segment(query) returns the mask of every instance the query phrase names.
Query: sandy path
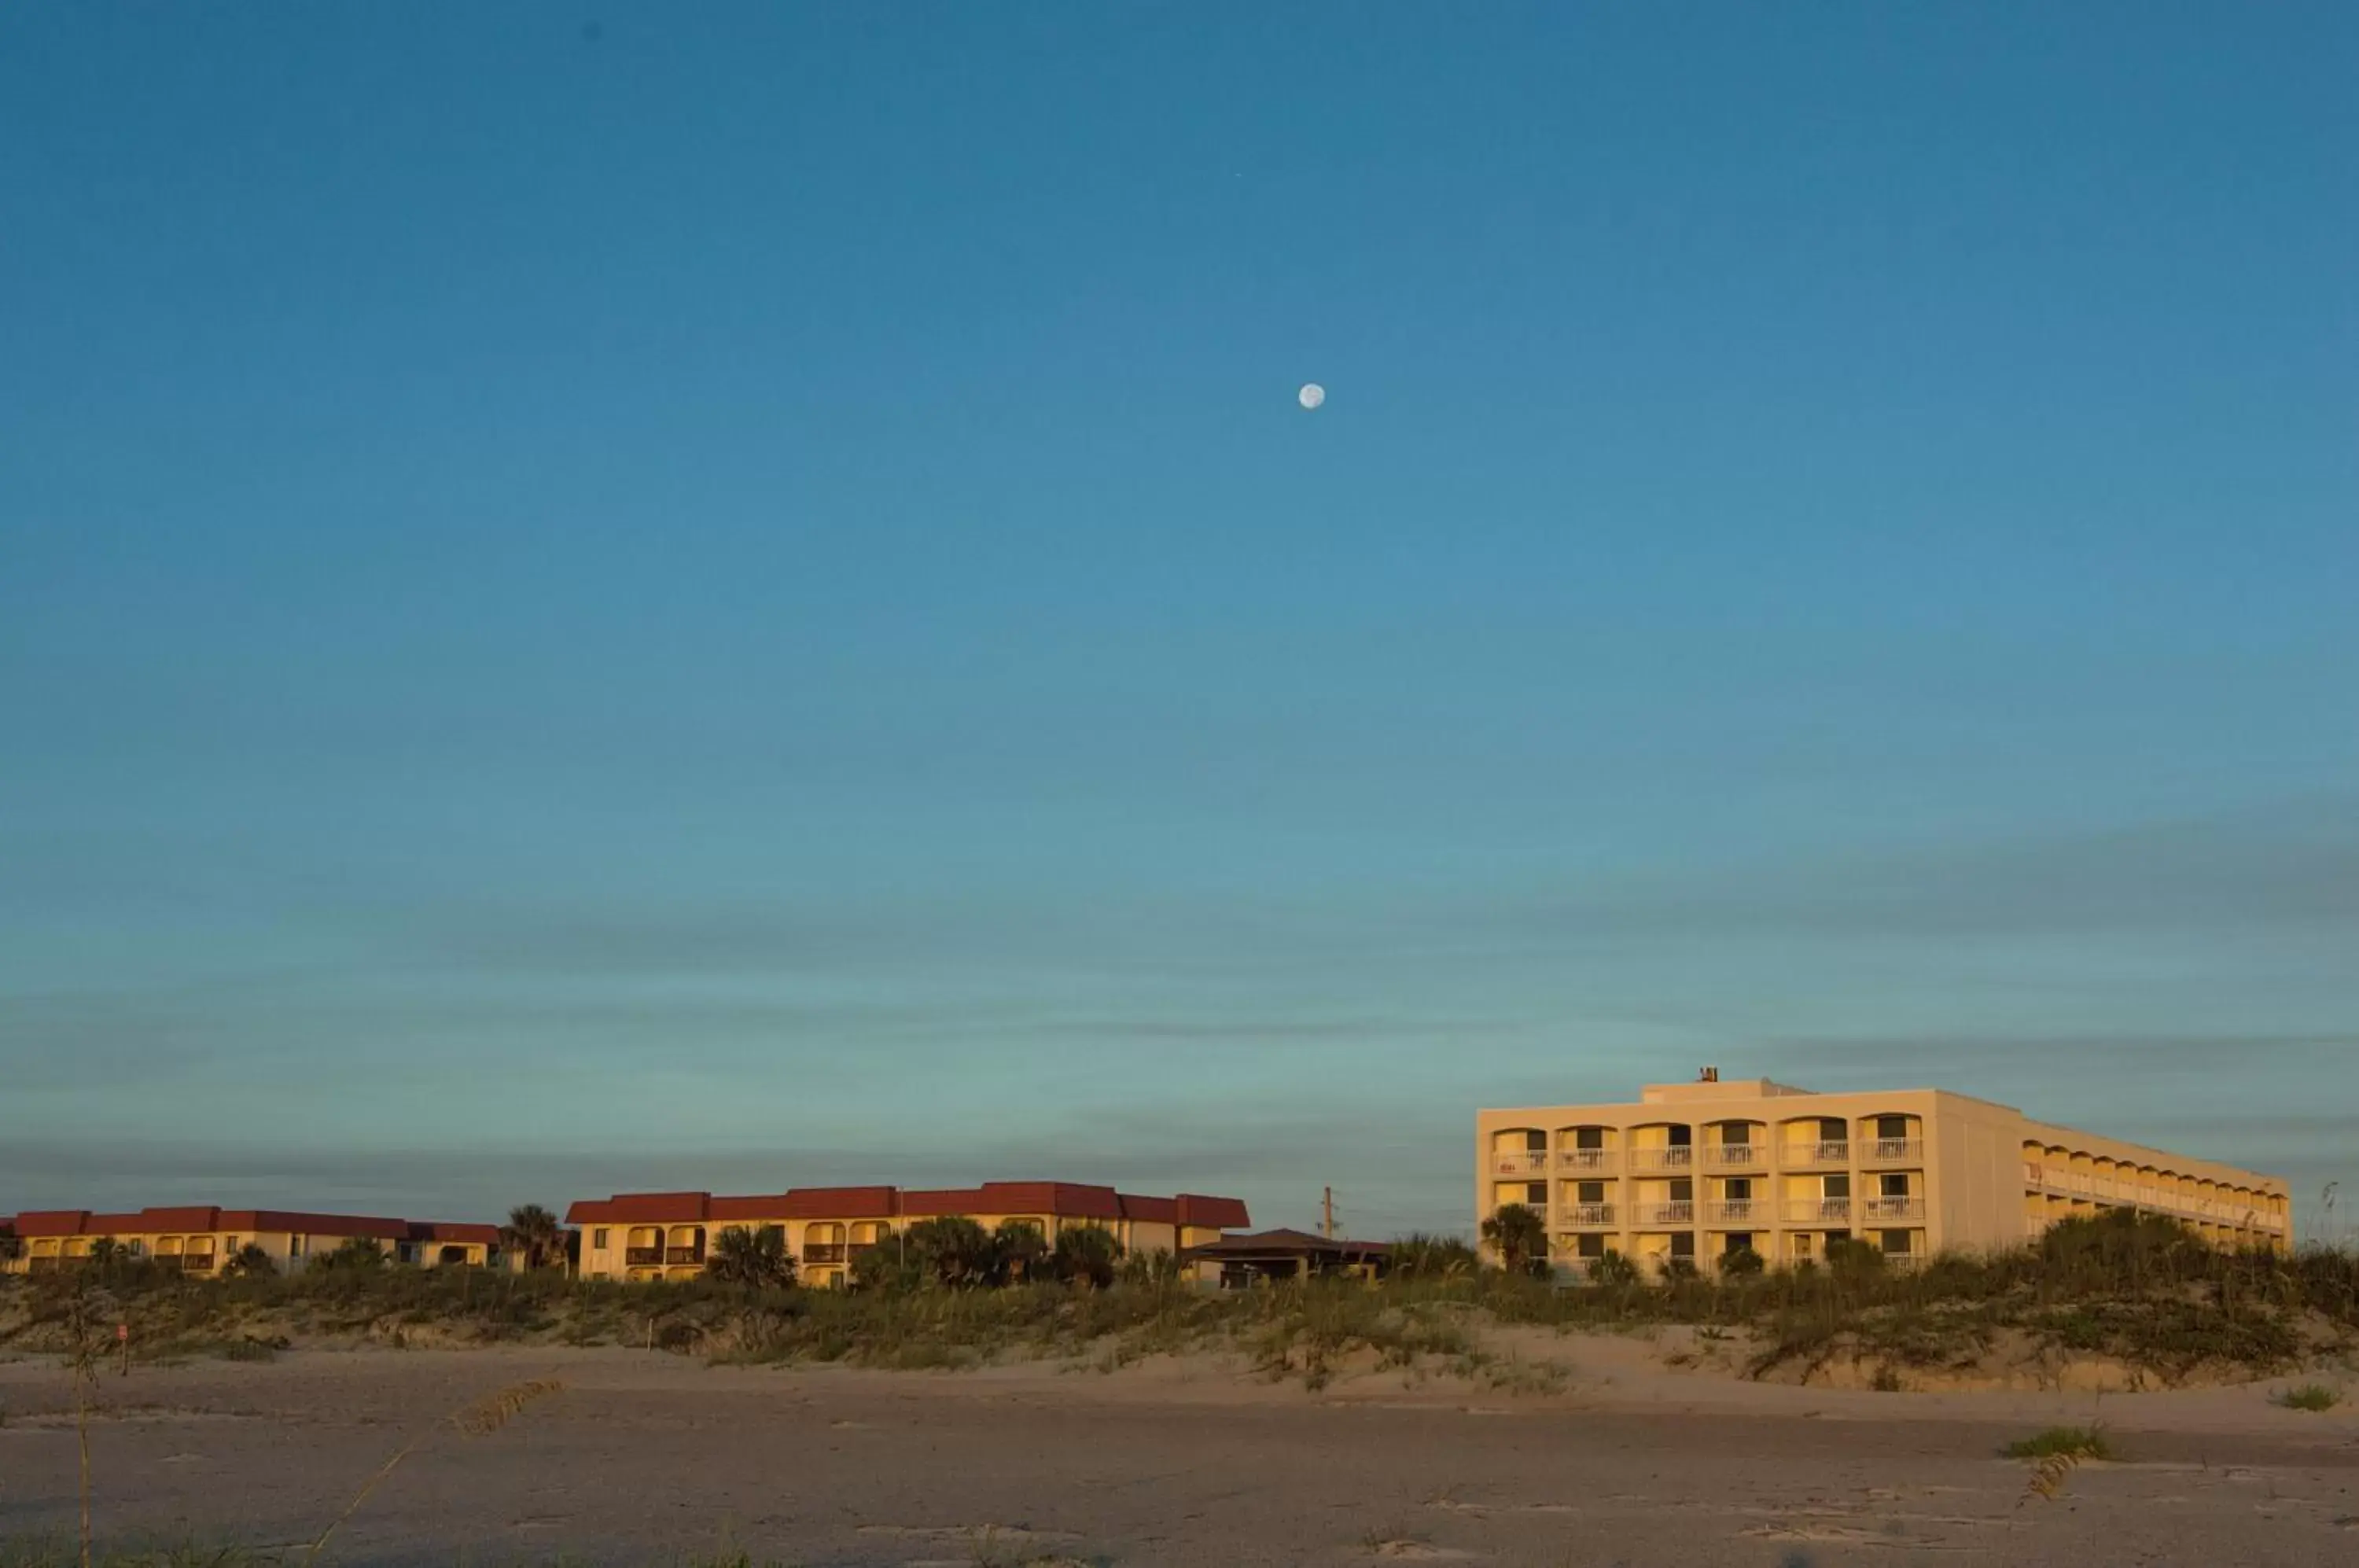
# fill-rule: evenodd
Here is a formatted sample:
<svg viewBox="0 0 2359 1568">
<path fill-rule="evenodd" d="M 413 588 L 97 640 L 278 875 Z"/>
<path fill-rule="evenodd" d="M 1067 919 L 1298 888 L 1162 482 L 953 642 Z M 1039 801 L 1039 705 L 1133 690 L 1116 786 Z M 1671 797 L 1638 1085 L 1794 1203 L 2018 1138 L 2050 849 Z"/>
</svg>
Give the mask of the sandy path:
<svg viewBox="0 0 2359 1568">
<path fill-rule="evenodd" d="M 115 1411 L 95 1432 L 102 1530 L 118 1540 L 298 1541 L 313 1536 L 386 1456 L 421 1431 L 434 1433 L 338 1536 L 344 1563 L 492 1563 L 560 1552 L 623 1563 L 741 1547 L 759 1558 L 816 1564 L 1011 1563 L 1046 1558 L 1134 1564 L 1451 1562 L 1529 1563 L 1830 1564 L 1929 1560 L 1965 1563 L 2359 1563 L 2359 1418 L 2281 1411 L 2254 1388 L 2130 1397 L 1872 1394 L 1758 1387 L 1661 1371 L 1623 1342 L 1575 1341 L 1557 1353 L 1575 1369 L 1564 1394 L 1520 1398 L 1450 1384 L 1368 1377 L 1317 1396 L 1241 1378 L 1199 1362 L 1105 1377 L 1017 1367 L 968 1377 L 728 1368 L 630 1352 L 307 1353 L 266 1365 L 201 1364 L 140 1371 L 105 1389 Z M 75 1454 L 54 1363 L 0 1366 L 0 1537 L 71 1529 Z M 2115 1434 L 2125 1463 L 2082 1468 L 2058 1503 L 2022 1502 L 2025 1468 L 1993 1456 L 2004 1440 L 2096 1411 Z M 568 1387 L 491 1438 L 467 1439 L 436 1423 L 441 1415 L 506 1381 L 555 1375 Z"/>
</svg>

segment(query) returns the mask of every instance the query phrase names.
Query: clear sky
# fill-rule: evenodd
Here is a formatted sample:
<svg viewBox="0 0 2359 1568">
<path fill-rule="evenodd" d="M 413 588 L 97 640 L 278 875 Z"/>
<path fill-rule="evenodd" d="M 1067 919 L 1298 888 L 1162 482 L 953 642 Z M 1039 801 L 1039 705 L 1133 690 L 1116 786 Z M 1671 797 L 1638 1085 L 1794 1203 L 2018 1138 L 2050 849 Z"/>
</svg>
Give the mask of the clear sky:
<svg viewBox="0 0 2359 1568">
<path fill-rule="evenodd" d="M 2325 1181 L 2359 1179 L 2359 6 L 438 5 L 12 5 L 0 14 L 0 1207 L 255 1200 L 462 1216 L 628 1187 L 1053 1177 L 1241 1193 L 1266 1222 L 1303 1222 L 1328 1183 L 1353 1231 L 1470 1225 L 1476 1106 L 1614 1097 L 1704 1063 L 1830 1088 L 1934 1084 L 2292 1177 L 2307 1223 Z"/>
</svg>

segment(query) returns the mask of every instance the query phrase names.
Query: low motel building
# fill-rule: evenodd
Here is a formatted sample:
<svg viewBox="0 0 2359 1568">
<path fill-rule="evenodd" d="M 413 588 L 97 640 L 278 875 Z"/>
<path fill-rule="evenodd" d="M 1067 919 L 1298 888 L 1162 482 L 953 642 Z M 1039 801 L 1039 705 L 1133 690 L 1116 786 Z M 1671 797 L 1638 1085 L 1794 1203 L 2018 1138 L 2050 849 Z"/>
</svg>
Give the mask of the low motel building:
<svg viewBox="0 0 2359 1568">
<path fill-rule="evenodd" d="M 1162 1198 L 1122 1194 L 1111 1187 L 1046 1181 L 1015 1181 L 950 1190 L 907 1190 L 885 1186 L 794 1189 L 774 1195 L 719 1196 L 701 1192 L 622 1194 L 571 1203 L 565 1221 L 582 1234 L 579 1271 L 582 1278 L 635 1280 L 690 1278 L 701 1271 L 712 1239 L 729 1227 L 778 1231 L 808 1286 L 842 1285 L 853 1258 L 916 1221 L 953 1215 L 970 1218 L 988 1229 L 1010 1220 L 1035 1225 L 1047 1239 L 1070 1227 L 1094 1226 L 1109 1230 L 1127 1252 L 1180 1251 L 1217 1239 L 1224 1230 L 1250 1224 L 1246 1207 L 1240 1200 L 1189 1194 Z"/>
<path fill-rule="evenodd" d="M 2176 1218 L 2214 1247 L 2290 1247 L 2290 1193 L 2282 1179 L 2032 1120 L 2016 1108 L 1936 1089 L 1826 1095 L 1759 1079 L 1724 1081 L 1710 1067 L 1694 1083 L 1644 1086 L 1637 1103 L 1512 1108 L 1477 1112 L 1477 1220 L 1516 1203 L 1542 1214 L 1558 1270 L 1577 1276 L 1609 1249 L 1658 1269 L 1684 1258 L 1708 1269 L 1722 1257 L 1746 1250 L 1775 1265 L 1821 1258 L 1835 1238 L 1863 1240 L 1894 1259 L 1919 1259 L 1947 1250 L 1990 1251 L 2019 1247 L 2064 1217 L 2128 1209 Z"/>
<path fill-rule="evenodd" d="M 148 1207 L 136 1212 L 30 1211 L 0 1222 L 0 1232 L 14 1233 L 14 1246 L 0 1252 L 0 1272 L 45 1273 L 87 1261 L 98 1242 L 110 1241 L 130 1255 L 193 1275 L 213 1276 L 245 1245 L 259 1246 L 279 1273 L 299 1270 L 314 1258 L 358 1237 L 372 1242 L 391 1260 L 423 1267 L 492 1267 L 501 1262 L 499 1229 L 494 1225 L 287 1211 L 223 1209 L 215 1206 Z"/>
</svg>

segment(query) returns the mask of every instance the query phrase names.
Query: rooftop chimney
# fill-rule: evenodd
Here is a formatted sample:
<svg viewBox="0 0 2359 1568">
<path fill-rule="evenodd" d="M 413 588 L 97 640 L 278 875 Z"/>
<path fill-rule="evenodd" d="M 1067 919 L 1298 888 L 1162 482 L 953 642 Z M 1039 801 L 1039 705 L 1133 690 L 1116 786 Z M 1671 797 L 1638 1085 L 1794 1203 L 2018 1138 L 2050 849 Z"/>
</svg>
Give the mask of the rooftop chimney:
<svg viewBox="0 0 2359 1568">
<path fill-rule="evenodd" d="M 1721 1080 L 1718 1066 L 1705 1066 L 1700 1069 L 1698 1082 L 1714 1084 Z"/>
</svg>

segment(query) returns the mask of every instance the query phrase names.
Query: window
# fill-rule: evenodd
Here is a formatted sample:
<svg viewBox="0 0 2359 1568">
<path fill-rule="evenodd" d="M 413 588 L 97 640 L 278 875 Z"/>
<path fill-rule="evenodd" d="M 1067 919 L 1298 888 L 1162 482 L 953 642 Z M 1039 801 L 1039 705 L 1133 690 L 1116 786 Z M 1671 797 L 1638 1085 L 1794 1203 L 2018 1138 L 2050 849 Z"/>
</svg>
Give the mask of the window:
<svg viewBox="0 0 2359 1568">
<path fill-rule="evenodd" d="M 1546 1208 L 1548 1195 L 1548 1187 L 1546 1182 L 1526 1183 L 1526 1193 L 1525 1202 L 1527 1205 L 1535 1208 Z"/>
<path fill-rule="evenodd" d="M 1725 1181 L 1725 1199 L 1732 1203 L 1749 1202 L 1752 1197 L 1750 1178 L 1731 1178 Z"/>
<path fill-rule="evenodd" d="M 1723 1124 L 1721 1130 L 1723 1145 L 1730 1146 L 1748 1146 L 1751 1141 L 1749 1125 L 1741 1123 Z"/>
<path fill-rule="evenodd" d="M 1822 1178 L 1823 1184 L 1822 1196 L 1829 1199 L 1848 1199 L 1851 1194 L 1848 1174 L 1829 1174 Z"/>
<path fill-rule="evenodd" d="M 1601 1233 L 1592 1232 L 1580 1235 L 1576 1240 L 1577 1256 L 1585 1259 L 1602 1258 L 1605 1250 L 1606 1237 Z"/>
<path fill-rule="evenodd" d="M 1693 1178 L 1677 1178 L 1669 1181 L 1669 1201 L 1675 1203 L 1691 1202 L 1693 1198 Z"/>
<path fill-rule="evenodd" d="M 1840 1228 L 1828 1231 L 1828 1240 L 1831 1246 L 1834 1241 L 1846 1241 L 1851 1239 L 1852 1232 L 1846 1228 Z"/>
<path fill-rule="evenodd" d="M 1847 1141 L 1848 1132 L 1847 1125 L 1842 1118 L 1821 1118 L 1819 1138 L 1821 1142 L 1840 1143 Z"/>
<path fill-rule="evenodd" d="M 1728 1256 L 1753 1251 L 1753 1236 L 1748 1233 L 1729 1233 L 1724 1239 L 1723 1256 Z"/>
<path fill-rule="evenodd" d="M 1603 1149 L 1604 1129 L 1592 1127 L 1577 1128 L 1575 1132 L 1575 1148 L 1581 1149 Z"/>
<path fill-rule="evenodd" d="M 1909 1195 L 1909 1181 L 1907 1173 L 1885 1173 L 1879 1177 L 1880 1195 L 1886 1198 L 1907 1199 Z"/>
<path fill-rule="evenodd" d="M 1911 1232 L 1905 1229 L 1888 1229 L 1882 1232 L 1882 1251 L 1888 1256 L 1908 1256 L 1911 1250 Z"/>
<path fill-rule="evenodd" d="M 1529 1130 L 1525 1133 L 1525 1148 L 1529 1152 L 1545 1152 L 1548 1147 L 1546 1132 L 1539 1130 Z"/>
<path fill-rule="evenodd" d="M 609 1247 L 609 1231 L 604 1228 L 595 1228 L 592 1234 L 592 1248 L 602 1250 Z"/>
<path fill-rule="evenodd" d="M 1667 1128 L 1667 1142 L 1669 1147 L 1676 1148 L 1690 1147 L 1692 1141 L 1692 1130 L 1689 1126 L 1676 1125 Z"/>
<path fill-rule="evenodd" d="M 1576 1183 L 1576 1201 L 1582 1204 L 1600 1204 L 1605 1202 L 1605 1183 L 1601 1181 L 1585 1181 Z"/>
<path fill-rule="evenodd" d="M 1670 1237 L 1670 1257 L 1682 1258 L 1692 1259 L 1696 1254 L 1695 1237 L 1692 1232 L 1674 1233 Z"/>
<path fill-rule="evenodd" d="M 785 1227 L 781 1225 L 771 1224 L 760 1226 L 757 1235 L 764 1238 L 775 1238 L 783 1246 L 786 1235 Z"/>
<path fill-rule="evenodd" d="M 1908 1118 L 1904 1115 L 1883 1115 L 1875 1118 L 1875 1138 L 1884 1140 L 1905 1140 L 1908 1136 Z"/>
<path fill-rule="evenodd" d="M 289 1258 L 300 1258 L 304 1256 L 306 1248 L 306 1238 L 299 1235 L 290 1236 L 288 1254 Z"/>
<path fill-rule="evenodd" d="M 133 1238 L 128 1245 L 128 1252 L 135 1258 L 144 1256 L 146 1251 L 146 1242 L 140 1238 Z"/>
</svg>

